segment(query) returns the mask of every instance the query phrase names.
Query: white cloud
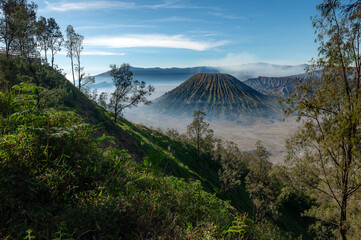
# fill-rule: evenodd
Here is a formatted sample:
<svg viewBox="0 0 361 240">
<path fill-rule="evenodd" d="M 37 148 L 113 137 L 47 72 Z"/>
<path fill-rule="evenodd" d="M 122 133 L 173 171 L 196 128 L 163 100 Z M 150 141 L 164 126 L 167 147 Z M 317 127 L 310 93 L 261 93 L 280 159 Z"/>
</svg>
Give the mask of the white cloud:
<svg viewBox="0 0 361 240">
<path fill-rule="evenodd" d="M 201 63 L 202 65 L 218 67 L 227 67 L 235 65 L 245 64 L 250 63 L 259 62 L 261 61 L 256 55 L 245 52 L 243 53 L 237 53 L 239 54 L 230 53 L 228 54 L 223 58 L 212 59 L 204 61 Z"/>
<path fill-rule="evenodd" d="M 196 19 L 182 17 L 174 16 L 168 18 L 158 19 L 152 20 L 152 22 L 194 22 L 195 20 Z"/>
<path fill-rule="evenodd" d="M 120 9 L 127 9 L 134 8 L 136 4 L 127 2 L 111 1 L 82 1 L 78 2 L 68 1 L 54 2 L 52 3 L 45 1 L 46 6 L 45 10 L 50 11 L 57 11 L 62 12 L 74 10 L 80 10 L 101 9 L 110 9 L 108 8 L 115 9 L 113 8 Z"/>
<path fill-rule="evenodd" d="M 241 16 L 237 16 L 229 14 L 227 14 L 220 12 L 209 12 L 210 15 L 221 18 L 225 19 L 234 20 L 248 20 L 248 18 L 246 17 Z"/>
<path fill-rule="evenodd" d="M 213 59 L 200 62 L 199 65 L 216 67 L 222 71 L 229 73 L 241 79 L 251 77 L 265 76 L 272 77 L 279 77 L 292 75 L 304 73 L 305 65 L 301 65 L 303 64 L 289 61 L 263 59 L 251 53 L 244 52 L 239 54 L 230 53 L 222 58 Z"/>
<path fill-rule="evenodd" d="M 154 27 L 154 26 L 142 24 L 122 24 L 107 24 L 105 25 L 94 25 L 82 26 L 76 27 L 76 30 L 102 30 L 107 29 L 124 28 L 150 28 Z"/>
<path fill-rule="evenodd" d="M 41 9 L 41 11 L 56 11 L 61 12 L 78 10 L 88 10 L 111 9 L 136 9 L 140 8 L 157 9 L 164 9 L 162 8 L 171 9 L 192 8 L 196 9 L 201 8 L 210 8 L 208 7 L 201 7 L 188 4 L 184 4 L 181 0 L 166 0 L 159 4 L 147 5 L 138 5 L 132 2 L 118 1 L 105 0 L 85 1 L 78 1 L 78 2 L 66 0 L 65 1 L 53 2 L 43 1 L 46 5 L 45 9 Z"/>
<path fill-rule="evenodd" d="M 127 54 L 125 53 L 119 53 L 103 51 L 83 51 L 81 54 L 81 55 L 86 56 L 123 56 Z M 68 53 L 64 52 L 60 52 L 59 54 L 61 55 L 65 55 Z"/>
<path fill-rule="evenodd" d="M 89 55 L 102 56 L 112 56 L 110 55 L 123 56 L 127 54 L 125 53 L 116 53 L 112 52 L 100 51 L 85 51 L 81 54 L 85 55 Z"/>
<path fill-rule="evenodd" d="M 203 41 L 199 41 L 193 40 L 182 35 L 173 35 L 151 34 L 137 34 L 133 35 L 127 35 L 115 37 L 111 36 L 106 36 L 89 38 L 84 41 L 84 44 L 88 46 L 94 46 L 112 48 L 121 48 L 144 47 L 150 47 L 169 48 L 186 49 L 199 51 L 203 51 L 223 45 L 227 43 L 226 41 L 211 42 Z"/>
</svg>

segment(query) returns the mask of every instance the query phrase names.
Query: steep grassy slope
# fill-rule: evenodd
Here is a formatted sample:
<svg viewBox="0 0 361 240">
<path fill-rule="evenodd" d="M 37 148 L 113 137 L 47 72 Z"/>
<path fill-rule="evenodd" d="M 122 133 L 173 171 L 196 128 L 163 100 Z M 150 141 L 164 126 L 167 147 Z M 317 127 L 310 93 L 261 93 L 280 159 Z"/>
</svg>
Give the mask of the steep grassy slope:
<svg viewBox="0 0 361 240">
<path fill-rule="evenodd" d="M 191 115 L 194 110 L 199 109 L 207 114 L 210 119 L 220 119 L 237 120 L 244 116 L 268 116 L 276 113 L 277 106 L 277 102 L 275 98 L 264 95 L 249 87 L 237 79 L 227 74 L 205 74 L 200 73 L 193 76 L 179 86 L 154 101 L 152 108 L 157 112 L 179 116 L 184 115 Z"/>
<path fill-rule="evenodd" d="M 33 229 L 40 239 L 47 239 L 58 236 L 56 232 L 62 231 L 69 234 L 62 237 L 109 239 L 154 239 L 158 237 L 162 239 L 205 239 L 208 232 L 215 238 L 221 238 L 224 230 L 230 225 L 233 216 L 245 211 L 251 213 L 253 208 L 252 203 L 243 185 L 233 191 L 225 193 L 220 191 L 220 182 L 218 177 L 219 163 L 215 161 L 205 152 L 197 162 L 195 148 L 190 144 L 173 139 L 157 131 L 130 122 L 123 118 L 114 124 L 110 113 L 89 99 L 57 72 L 47 68 L 57 82 L 58 89 L 45 83 L 44 95 L 52 95 L 56 92 L 61 93 L 51 104 L 53 108 L 45 107 L 36 108 L 34 101 L 37 96 L 32 92 L 25 96 L 26 90 L 0 92 L 0 128 L 1 132 L 0 151 L 0 213 L 7 220 L 0 223 L 0 239 L 9 236 L 23 237 L 26 229 Z M 282 229 L 305 235 L 305 225 L 298 218 L 297 214 L 293 214 L 279 222 Z M 268 235 L 262 231 L 274 229 L 273 225 L 263 225 L 249 221 L 250 231 L 247 239 L 269 239 L 280 234 Z M 113 136 L 116 142 L 112 147 L 98 140 L 104 134 Z M 230 201 L 231 207 L 220 199 Z M 91 124 L 91 126 L 83 125 L 83 121 Z"/>
<path fill-rule="evenodd" d="M 158 131 L 130 122 L 121 117 L 117 124 L 113 123 L 111 114 L 86 97 L 83 93 L 79 92 L 72 84 L 68 83 L 68 88 L 72 93 L 66 100 L 67 104 L 73 108 L 87 120 L 99 126 L 104 130 L 98 130 L 98 135 L 105 133 L 109 135 L 115 136 L 120 147 L 128 150 L 135 160 L 142 163 L 157 174 L 174 176 L 180 178 L 199 180 L 206 191 L 216 194 L 219 198 L 230 201 L 232 206 L 242 212 L 247 212 L 252 214 L 253 206 L 249 196 L 245 189 L 244 185 L 240 186 L 237 190 L 225 193 L 221 191 L 221 184 L 219 180 L 218 173 L 220 167 L 219 163 L 215 162 L 209 155 L 203 154 L 200 160 L 196 162 L 196 151 L 195 147 L 186 143 L 178 141 L 169 137 Z M 265 96 L 246 86 L 236 79 L 235 81 L 229 74 L 227 80 L 221 79 L 217 80 L 213 79 L 208 82 L 207 79 L 208 74 L 198 74 L 205 77 L 203 79 L 208 85 L 207 89 L 214 89 L 215 82 L 223 86 L 230 94 L 221 94 L 223 101 L 232 101 L 238 98 L 254 99 L 255 98 L 263 99 Z M 278 224 L 282 229 L 293 232 L 298 235 L 301 234 L 307 238 L 307 234 L 305 230 L 308 222 L 304 219 L 300 219 L 299 212 L 292 207 L 281 210 L 283 213 Z M 193 81 L 187 83 L 187 89 L 194 89 L 196 86 Z M 230 89 L 230 86 L 238 87 L 239 82 L 242 88 L 237 90 Z M 230 85 L 224 86 L 224 81 L 231 81 L 235 85 Z M 223 78 L 224 74 L 218 75 L 213 76 Z M 245 91 L 240 95 L 239 91 Z"/>
<path fill-rule="evenodd" d="M 145 160 L 145 164 L 151 166 L 152 169 L 158 173 L 176 176 L 175 177 L 196 179 L 200 180 L 206 189 L 211 192 L 220 193 L 220 183 L 218 179 L 218 175 L 219 165 L 208 156 L 204 154 L 199 162 L 195 161 L 196 157 L 196 149 L 191 145 L 174 140 L 164 134 L 141 125 L 134 124 L 121 117 L 116 125 L 112 119 L 112 115 L 104 109 L 89 99 L 70 83 L 67 83 L 67 87 L 70 94 L 65 98 L 65 105 L 71 107 L 87 121 L 98 126 L 97 135 L 100 136 L 104 133 L 115 137 L 119 148 L 125 148 L 138 162 Z M 240 209 L 247 211 L 252 211 L 252 203 L 243 189 L 243 197 L 237 200 L 234 198 L 234 204 Z"/>
<path fill-rule="evenodd" d="M 89 100 L 79 91 L 68 83 L 62 75 L 57 74 L 57 88 L 46 88 L 45 82 L 40 83 L 43 87 L 32 84 L 32 76 L 25 71 L 17 76 L 17 81 L 9 81 L 0 94 L 0 239 L 187 239 L 222 238 L 237 211 L 227 203 L 210 193 L 214 191 L 212 184 L 177 159 L 167 155 L 163 148 L 150 142 L 148 138 L 142 135 L 143 130 L 124 120 L 114 124 L 106 111 Z M 163 156 L 168 156 L 169 168 L 173 175 L 184 176 L 185 180 L 164 174 L 164 168 L 158 160 L 164 160 Z M 32 65 L 33 69 L 50 73 L 53 70 L 43 66 Z M 115 136 L 116 143 L 112 143 L 113 139 L 102 135 L 110 133 Z M 204 191 L 203 185 L 207 185 L 208 192 Z"/>
</svg>

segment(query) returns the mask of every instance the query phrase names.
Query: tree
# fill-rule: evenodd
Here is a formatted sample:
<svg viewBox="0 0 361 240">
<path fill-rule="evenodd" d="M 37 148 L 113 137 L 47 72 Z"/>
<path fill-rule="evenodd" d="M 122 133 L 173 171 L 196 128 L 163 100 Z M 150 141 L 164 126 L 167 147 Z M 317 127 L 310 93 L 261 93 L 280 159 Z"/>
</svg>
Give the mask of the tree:
<svg viewBox="0 0 361 240">
<path fill-rule="evenodd" d="M 349 17 L 354 18 L 354 17 L 359 18 L 360 16 L 361 0 L 351 0 L 349 4 L 345 6 L 345 13 L 349 15 Z"/>
<path fill-rule="evenodd" d="M 37 48 L 37 43 L 35 38 L 36 34 L 36 13 L 37 5 L 32 2 L 28 4 L 25 0 L 19 2 L 23 2 L 17 6 L 12 14 L 14 18 L 17 31 L 16 37 L 13 43 L 14 43 L 13 48 L 18 52 L 20 56 L 30 59 L 37 55 L 36 46 Z"/>
<path fill-rule="evenodd" d="M 204 119 L 206 115 L 205 113 L 200 111 L 201 110 L 196 110 L 192 113 L 194 118 L 192 122 L 192 123 L 187 126 L 187 133 L 188 135 L 195 144 L 197 148 L 197 160 L 199 160 L 200 155 L 200 151 L 202 147 L 205 148 L 209 150 L 208 146 L 213 144 L 213 130 L 209 128 L 209 123 L 205 123 Z"/>
<path fill-rule="evenodd" d="M 99 96 L 97 102 L 99 105 L 105 108 L 107 108 L 107 104 L 108 94 L 107 92 L 102 92 Z"/>
<path fill-rule="evenodd" d="M 90 84 L 95 82 L 95 79 L 89 75 L 85 77 L 84 69 L 85 68 L 81 66 L 81 54 L 83 50 L 83 46 L 82 46 L 84 38 L 85 37 L 81 35 L 77 33 L 76 33 L 71 25 L 70 24 L 67 28 L 67 38 L 66 45 L 68 52 L 67 56 L 71 59 L 72 74 L 73 78 L 73 83 L 75 87 L 75 77 L 74 68 L 77 73 L 78 81 L 78 89 L 81 90 L 86 86 Z M 74 57 L 76 59 L 76 63 L 74 66 Z"/>
<path fill-rule="evenodd" d="M 25 0 L 4 0 L 0 1 L 2 13 L 0 25 L 0 33 L 1 39 L 5 45 L 5 52 L 6 56 L 9 56 L 11 51 L 15 54 L 20 56 L 29 57 L 33 55 L 36 50 L 35 31 L 36 33 L 36 13 L 37 5 L 32 2 L 29 3 Z"/>
<path fill-rule="evenodd" d="M 361 139 L 360 135 L 361 125 L 361 92 L 360 88 L 361 72 L 361 58 L 360 54 L 361 24 L 360 17 L 353 14 L 345 14 L 345 10 L 349 5 L 343 5 L 341 1 L 335 0 L 328 0 L 317 6 L 320 15 L 313 18 L 313 24 L 318 34 L 317 41 L 319 45 L 319 60 L 313 61 L 313 65 L 310 69 L 311 77 L 303 84 L 298 86 L 286 101 L 287 106 L 284 111 L 288 114 L 297 113 L 303 125 L 287 143 L 289 151 L 288 158 L 294 169 L 294 173 L 297 178 L 301 188 L 307 189 L 311 195 L 318 200 L 318 204 L 308 214 L 318 219 L 325 226 L 335 229 L 334 234 L 343 240 L 351 237 L 356 227 L 352 220 L 356 217 L 357 211 L 350 211 L 350 207 L 360 207 L 354 197 L 360 193 L 361 181 Z M 320 69 L 321 77 L 314 76 L 313 72 Z"/>
<path fill-rule="evenodd" d="M 16 5 L 16 1 L 10 1 L 3 0 L 0 2 L 1 4 L 1 18 L 0 27 L 1 41 L 4 42 L 5 46 L 5 53 L 7 57 L 9 56 L 10 52 L 10 47 L 15 38 L 15 37 L 17 33 L 14 20 L 12 16 L 13 11 L 14 12 Z"/>
<path fill-rule="evenodd" d="M 256 144 L 256 149 L 254 153 L 254 157 L 249 161 L 248 166 L 249 173 L 247 175 L 245 179 L 247 192 L 249 193 L 252 199 L 254 206 L 254 215 L 258 218 L 263 218 L 267 212 L 271 212 L 275 213 L 278 191 L 278 184 L 275 184 L 271 176 L 272 165 L 267 154 L 265 147 L 264 147 L 259 140 Z"/>
<path fill-rule="evenodd" d="M 221 181 L 223 185 L 222 187 L 223 191 L 228 191 L 241 184 L 241 177 L 246 168 L 246 162 L 244 158 L 243 154 L 236 145 L 235 143 L 231 142 L 226 142 L 226 146 L 220 146 L 217 148 L 219 161 L 221 165 L 221 168 L 218 173 Z"/>
<path fill-rule="evenodd" d="M 56 22 L 54 18 L 50 18 L 48 19 L 47 20 L 47 28 L 49 33 L 48 44 L 48 48 L 50 49 L 51 55 L 51 66 L 54 67 L 54 58 L 55 54 L 61 50 L 61 47 L 64 40 L 63 38 L 63 34 L 61 33 L 59 25 Z"/>
<path fill-rule="evenodd" d="M 89 77 L 85 78 L 88 80 L 87 83 L 83 83 L 83 79 L 85 75 L 84 71 L 83 73 L 84 67 L 81 67 L 81 60 L 80 62 L 81 56 L 81 52 L 83 51 L 83 47 L 82 45 L 84 38 L 82 35 L 75 33 L 74 36 L 74 42 L 73 46 L 74 48 L 74 52 L 75 58 L 77 62 L 75 66 L 75 70 L 77 71 L 78 77 L 78 89 L 81 90 L 83 86 L 94 82 L 94 78 Z"/>
<path fill-rule="evenodd" d="M 153 93 L 154 89 L 153 85 L 148 85 L 143 81 L 134 80 L 132 71 L 130 69 L 130 64 L 122 64 L 119 68 L 115 65 L 110 65 L 110 74 L 112 77 L 113 83 L 115 87 L 115 91 L 111 94 L 109 108 L 113 111 L 114 117 L 114 122 L 117 122 L 117 117 L 122 115 L 123 110 L 127 108 L 136 107 L 141 103 L 145 104 L 149 104 L 152 102 L 147 100 L 147 96 L 149 96 Z"/>
<path fill-rule="evenodd" d="M 40 51 L 43 50 L 44 52 L 45 62 L 48 63 L 47 55 L 49 36 L 50 35 L 47 26 L 47 19 L 41 16 L 37 22 L 36 25 L 36 32 L 38 44 L 40 47 Z"/>
<path fill-rule="evenodd" d="M 76 38 L 76 34 L 74 28 L 70 25 L 68 25 L 66 30 L 67 38 L 66 42 L 65 43 L 67 50 L 67 57 L 69 57 L 71 61 L 71 65 L 73 81 L 74 86 L 76 85 L 75 82 L 74 65 L 73 59 L 74 59 L 75 44 Z"/>
</svg>

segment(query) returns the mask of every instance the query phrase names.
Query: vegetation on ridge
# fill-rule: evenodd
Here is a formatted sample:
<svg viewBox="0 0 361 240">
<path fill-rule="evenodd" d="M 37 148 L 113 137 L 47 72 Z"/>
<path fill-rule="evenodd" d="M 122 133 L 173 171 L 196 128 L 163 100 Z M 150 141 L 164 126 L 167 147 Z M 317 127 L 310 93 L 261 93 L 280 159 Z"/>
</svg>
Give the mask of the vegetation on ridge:
<svg viewBox="0 0 361 240">
<path fill-rule="evenodd" d="M 44 33 L 48 20 L 36 19 L 36 5 L 25 0 L 1 1 L 2 15 L 0 26 L 1 39 L 5 45 L 5 51 L 0 57 L 0 238 L 5 239 L 240 239 L 290 239 L 295 238 L 358 239 L 360 234 L 360 143 L 360 88 L 361 68 L 359 52 L 360 40 L 360 0 L 344 5 L 339 0 L 325 1 L 318 6 L 321 16 L 314 18 L 314 24 L 319 34 L 320 56 L 311 70 L 321 69 L 322 78 L 310 78 L 296 88 L 285 101 L 287 114 L 297 113 L 302 121 L 302 127 L 288 142 L 290 166 L 272 166 L 268 159 L 267 152 L 259 141 L 253 153 L 241 152 L 234 143 L 215 139 L 204 118 L 206 114 L 198 110 L 188 128 L 188 136 L 171 129 L 164 132 L 131 123 L 114 115 L 91 100 L 68 81 L 61 72 L 39 57 L 42 50 L 46 53 Z M 230 76 L 218 75 L 212 75 L 212 80 L 201 74 L 200 84 L 208 91 L 214 91 L 215 85 L 227 85 L 225 93 L 220 93 L 222 100 L 239 100 L 250 109 L 253 102 L 248 102 L 253 96 L 264 101 L 267 97 L 237 82 Z M 189 99 L 212 101 L 197 91 Z M 188 81 L 182 86 L 199 86 L 197 81 Z M 209 133 L 203 139 L 201 132 Z M 235 93 L 230 85 L 239 90 Z"/>
<path fill-rule="evenodd" d="M 119 238 L 134 239 L 142 238 L 151 239 L 158 238 L 171 239 L 237 238 L 237 234 L 227 231 L 232 226 L 247 225 L 245 239 L 269 239 L 282 237 L 283 233 L 269 223 L 257 223 L 250 219 L 239 218 L 240 212 L 230 204 L 220 199 L 221 193 L 218 189 L 217 162 L 211 161 L 204 152 L 197 162 L 193 162 L 197 150 L 188 143 L 170 139 L 158 132 L 140 126 L 136 126 L 122 119 L 112 129 L 118 129 L 123 137 L 128 135 L 127 140 L 135 139 L 141 146 L 128 152 L 117 147 L 122 144 L 122 138 L 105 137 L 106 128 L 85 123 L 80 114 L 97 123 L 101 123 L 94 115 L 101 115 L 88 110 L 98 108 L 58 73 L 47 66 L 37 65 L 35 69 L 52 73 L 58 77 L 53 79 L 57 83 L 52 87 L 38 87 L 32 84 L 26 72 L 17 75 L 0 94 L 1 115 L 0 168 L 0 212 L 3 220 L 0 224 L 0 238 L 20 239 L 27 236 L 39 239 L 51 239 L 59 237 L 86 239 L 90 238 L 105 239 Z M 6 59 L 1 71 L 7 79 L 19 68 L 24 67 L 16 60 Z M 137 151 L 143 151 L 138 155 L 145 157 L 144 161 L 137 163 L 131 155 Z M 112 124 L 111 114 L 99 108 L 108 124 Z M 42 98 L 40 107 L 37 106 L 37 90 Z M 214 176 L 205 173 L 211 170 Z M 173 176 L 184 177 L 184 181 Z M 80 106 L 82 111 L 74 112 Z M 50 94 L 58 91 L 59 95 Z M 86 102 L 93 104 L 86 107 Z M 180 157 L 187 152 L 188 156 Z"/>
</svg>

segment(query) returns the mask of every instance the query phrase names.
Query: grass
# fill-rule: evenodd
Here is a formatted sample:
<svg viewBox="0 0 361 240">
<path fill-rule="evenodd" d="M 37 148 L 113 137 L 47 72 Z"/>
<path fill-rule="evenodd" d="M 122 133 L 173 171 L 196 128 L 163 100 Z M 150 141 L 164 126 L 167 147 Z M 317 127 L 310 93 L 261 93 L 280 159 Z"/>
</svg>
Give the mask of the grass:
<svg viewBox="0 0 361 240">
<path fill-rule="evenodd" d="M 196 162 L 196 149 L 190 144 L 173 139 L 155 130 L 132 123 L 122 118 L 114 124 L 111 114 L 90 100 L 62 76 L 45 66 L 37 66 L 45 69 L 59 84 L 44 84 L 44 93 L 52 93 L 59 90 L 59 96 L 51 102 L 52 108 L 45 106 L 38 109 L 34 104 L 37 96 L 23 91 L 13 92 L 9 89 L 5 92 L 0 92 L 0 157 L 0 213 L 5 221 L 0 222 L 0 238 L 11 239 L 31 238 L 48 239 L 63 237 L 82 239 L 156 239 L 224 239 L 223 232 L 231 226 L 234 216 L 244 212 L 252 213 L 252 203 L 243 185 L 227 193 L 221 192 L 218 176 L 219 163 L 213 160 L 209 154 L 204 154 Z M 262 228 L 248 218 L 249 229 L 247 239 L 255 239 L 254 236 L 262 236 Z M 287 239 L 282 232 L 272 232 L 273 224 L 261 223 L 268 230 L 268 240 L 276 236 L 280 239 Z M 114 137 L 114 144 L 97 141 L 105 134 Z"/>
</svg>

